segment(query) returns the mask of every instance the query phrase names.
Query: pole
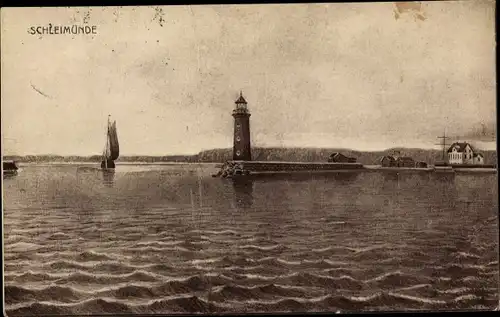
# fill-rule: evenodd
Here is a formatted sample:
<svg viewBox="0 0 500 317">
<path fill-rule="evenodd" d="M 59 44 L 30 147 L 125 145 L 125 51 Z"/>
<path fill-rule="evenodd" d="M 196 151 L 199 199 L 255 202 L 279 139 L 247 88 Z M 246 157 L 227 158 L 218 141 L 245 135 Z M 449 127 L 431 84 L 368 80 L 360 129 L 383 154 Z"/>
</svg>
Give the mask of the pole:
<svg viewBox="0 0 500 317">
<path fill-rule="evenodd" d="M 442 142 L 439 144 L 435 144 L 437 145 L 441 145 L 442 147 L 442 157 L 443 163 L 445 160 L 446 145 L 446 139 L 448 139 L 450 138 L 446 136 L 446 133 L 444 129 L 443 136 L 439 136 L 438 139 L 442 139 Z"/>
<path fill-rule="evenodd" d="M 446 130 L 443 130 L 443 162 L 444 160 L 445 152 L 446 148 L 445 150 L 446 146 Z"/>
</svg>

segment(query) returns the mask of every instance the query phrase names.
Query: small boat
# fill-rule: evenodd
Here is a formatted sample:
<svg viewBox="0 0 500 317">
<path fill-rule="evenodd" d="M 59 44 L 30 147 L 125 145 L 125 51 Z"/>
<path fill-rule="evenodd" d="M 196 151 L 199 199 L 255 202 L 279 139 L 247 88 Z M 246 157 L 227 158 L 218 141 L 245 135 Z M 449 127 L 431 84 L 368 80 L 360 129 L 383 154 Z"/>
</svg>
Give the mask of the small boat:
<svg viewBox="0 0 500 317">
<path fill-rule="evenodd" d="M 113 170 L 115 167 L 115 161 L 119 156 L 119 145 L 116 126 L 116 121 L 110 122 L 110 116 L 108 116 L 107 130 L 106 135 L 106 144 L 105 149 L 103 152 L 103 158 L 101 164 L 101 168 L 105 170 Z"/>
<path fill-rule="evenodd" d="M 3 165 L 2 172 L 3 170 L 3 175 L 16 175 L 18 171 L 18 167 L 15 162 L 16 161 L 3 161 Z"/>
</svg>

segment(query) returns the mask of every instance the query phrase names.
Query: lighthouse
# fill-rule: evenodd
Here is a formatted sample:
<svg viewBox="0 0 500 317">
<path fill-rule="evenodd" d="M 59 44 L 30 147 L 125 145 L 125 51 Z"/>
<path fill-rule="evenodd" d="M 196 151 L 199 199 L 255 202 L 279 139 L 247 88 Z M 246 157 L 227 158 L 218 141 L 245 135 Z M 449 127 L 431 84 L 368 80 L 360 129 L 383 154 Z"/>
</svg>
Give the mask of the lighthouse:
<svg viewBox="0 0 500 317">
<path fill-rule="evenodd" d="M 249 119 L 251 115 L 247 107 L 247 102 L 240 91 L 240 96 L 235 102 L 236 106 L 231 115 L 234 117 L 234 132 L 233 155 L 233 160 L 242 161 L 251 161 L 251 153 L 250 130 L 250 124 Z"/>
</svg>

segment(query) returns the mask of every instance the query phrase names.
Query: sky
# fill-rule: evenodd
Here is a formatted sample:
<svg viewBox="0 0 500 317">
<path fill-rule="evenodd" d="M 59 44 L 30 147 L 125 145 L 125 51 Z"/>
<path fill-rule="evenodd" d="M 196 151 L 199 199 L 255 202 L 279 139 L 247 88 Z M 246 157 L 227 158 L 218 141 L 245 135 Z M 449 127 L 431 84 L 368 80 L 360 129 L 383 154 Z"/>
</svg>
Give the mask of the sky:
<svg viewBox="0 0 500 317">
<path fill-rule="evenodd" d="M 496 149 L 496 123 L 494 1 L 438 1 L 432 2 L 399 4 L 389 3 L 283 4 L 139 7 L 50 8 L 1 8 L 1 64 L 2 150 L 4 155 L 48 154 L 71 155 L 100 155 L 105 145 L 105 132 L 108 113 L 116 121 L 122 155 L 161 155 L 194 154 L 202 150 L 232 147 L 233 119 L 230 113 L 241 90 L 251 112 L 252 146 L 323 147 L 362 150 L 381 150 L 397 146 L 435 148 L 444 131 L 455 140 L 469 141 L 485 149 Z M 31 35 L 28 31 L 31 26 L 45 26 L 49 24 L 95 26 L 97 34 Z"/>
</svg>

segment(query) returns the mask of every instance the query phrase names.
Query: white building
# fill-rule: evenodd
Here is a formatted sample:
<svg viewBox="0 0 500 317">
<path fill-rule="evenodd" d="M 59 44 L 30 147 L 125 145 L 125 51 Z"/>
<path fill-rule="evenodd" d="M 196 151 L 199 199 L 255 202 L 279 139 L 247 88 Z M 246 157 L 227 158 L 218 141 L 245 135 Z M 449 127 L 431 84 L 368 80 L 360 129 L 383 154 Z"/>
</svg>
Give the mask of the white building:
<svg viewBox="0 0 500 317">
<path fill-rule="evenodd" d="M 474 153 L 473 156 L 474 160 L 474 164 L 484 164 L 484 158 L 482 154 L 480 153 Z"/>
<path fill-rule="evenodd" d="M 475 151 L 469 143 L 463 142 L 454 142 L 447 151 L 448 155 L 448 160 L 449 164 L 484 164 L 484 159 L 483 155 L 479 153 L 475 153 Z"/>
</svg>

